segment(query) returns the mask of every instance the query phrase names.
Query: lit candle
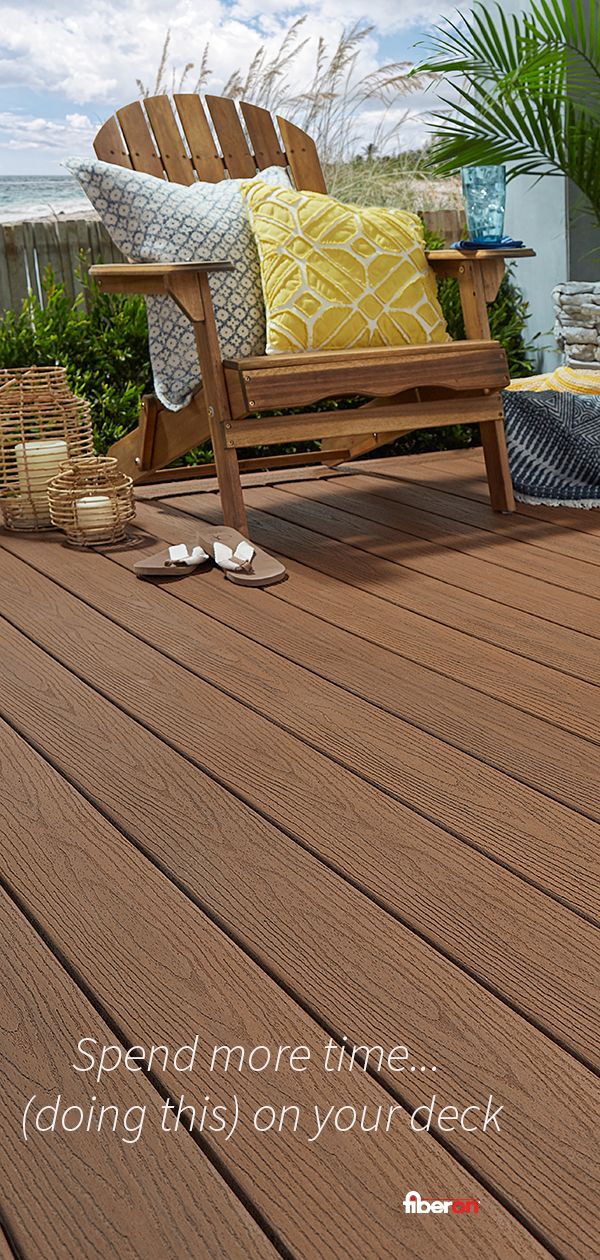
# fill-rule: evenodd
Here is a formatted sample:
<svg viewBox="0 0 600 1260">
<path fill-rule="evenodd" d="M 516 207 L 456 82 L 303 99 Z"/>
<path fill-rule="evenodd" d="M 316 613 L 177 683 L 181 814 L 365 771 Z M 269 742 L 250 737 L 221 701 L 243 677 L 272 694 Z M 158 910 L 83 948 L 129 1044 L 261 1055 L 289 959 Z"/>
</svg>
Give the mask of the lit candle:
<svg viewBox="0 0 600 1260">
<path fill-rule="evenodd" d="M 68 459 L 67 442 L 61 439 L 46 439 L 20 443 L 15 446 L 15 453 L 20 493 L 31 499 L 34 512 L 34 522 L 39 526 L 50 525 L 50 518 L 47 496 L 47 484 L 60 472 L 61 464 Z"/>
<path fill-rule="evenodd" d="M 113 529 L 118 522 L 118 516 L 113 511 L 113 503 L 111 497 L 104 495 L 88 495 L 77 500 L 75 507 L 77 524 L 82 531 L 89 535 L 94 533 L 103 534 Z"/>
</svg>

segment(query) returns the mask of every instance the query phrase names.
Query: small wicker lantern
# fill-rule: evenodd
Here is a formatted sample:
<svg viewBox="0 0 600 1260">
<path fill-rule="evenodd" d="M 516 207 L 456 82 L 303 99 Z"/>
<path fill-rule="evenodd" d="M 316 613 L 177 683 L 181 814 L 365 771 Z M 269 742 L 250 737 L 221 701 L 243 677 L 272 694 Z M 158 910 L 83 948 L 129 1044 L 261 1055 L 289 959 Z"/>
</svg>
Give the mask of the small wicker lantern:
<svg viewBox="0 0 600 1260">
<path fill-rule="evenodd" d="M 125 539 L 125 524 L 135 516 L 135 508 L 132 479 L 119 471 L 116 459 L 107 457 L 91 457 L 69 461 L 48 486 L 48 499 L 52 524 L 65 532 L 69 543 L 83 547 L 105 546 Z"/>
<path fill-rule="evenodd" d="M 51 522 L 47 494 L 48 483 L 59 471 L 63 463 L 69 458 L 91 456 L 93 452 L 93 437 L 88 405 L 73 395 L 68 385 L 65 370 L 59 367 L 0 370 L 0 509 L 3 525 L 12 530 L 32 530 L 50 527 Z"/>
</svg>

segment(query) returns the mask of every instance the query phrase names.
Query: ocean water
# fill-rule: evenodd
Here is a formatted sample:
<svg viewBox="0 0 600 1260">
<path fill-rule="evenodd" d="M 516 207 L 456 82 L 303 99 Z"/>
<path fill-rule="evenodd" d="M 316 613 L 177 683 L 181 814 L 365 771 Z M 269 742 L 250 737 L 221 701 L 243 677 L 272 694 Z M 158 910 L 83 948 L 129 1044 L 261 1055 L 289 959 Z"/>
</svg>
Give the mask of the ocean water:
<svg viewBox="0 0 600 1260">
<path fill-rule="evenodd" d="M 0 221 L 16 221 L 20 219 L 35 219 L 55 215 L 66 218 L 71 213 L 81 213 L 91 209 L 89 201 L 74 178 L 70 175 L 48 176 L 0 176 Z"/>
</svg>

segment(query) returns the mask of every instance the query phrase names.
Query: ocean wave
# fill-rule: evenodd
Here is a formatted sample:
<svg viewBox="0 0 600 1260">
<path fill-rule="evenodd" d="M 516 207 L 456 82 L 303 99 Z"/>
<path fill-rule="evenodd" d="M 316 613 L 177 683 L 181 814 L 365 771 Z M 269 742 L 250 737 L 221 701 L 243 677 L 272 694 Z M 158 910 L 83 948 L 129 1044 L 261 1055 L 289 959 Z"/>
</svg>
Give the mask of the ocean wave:
<svg viewBox="0 0 600 1260">
<path fill-rule="evenodd" d="M 0 223 L 10 224 L 43 220 L 86 219 L 98 219 L 98 215 L 89 202 L 77 198 L 70 201 L 52 203 L 42 202 L 17 206 L 13 205 L 4 207 L 0 205 Z"/>
</svg>

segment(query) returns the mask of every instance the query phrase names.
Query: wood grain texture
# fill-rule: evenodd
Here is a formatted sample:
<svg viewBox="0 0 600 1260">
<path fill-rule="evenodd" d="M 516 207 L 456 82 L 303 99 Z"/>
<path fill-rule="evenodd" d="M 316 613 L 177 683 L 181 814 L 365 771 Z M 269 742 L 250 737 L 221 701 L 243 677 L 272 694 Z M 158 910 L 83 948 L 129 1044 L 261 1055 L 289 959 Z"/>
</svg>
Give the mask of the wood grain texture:
<svg viewBox="0 0 600 1260">
<path fill-rule="evenodd" d="M 492 393 L 489 397 L 475 396 L 412 403 L 406 400 L 374 408 L 369 412 L 362 408 L 296 414 L 283 416 L 252 418 L 234 421 L 230 431 L 231 444 L 241 448 L 256 444 L 311 440 L 321 435 L 336 438 L 337 447 L 346 447 L 352 434 L 360 433 L 369 424 L 369 443 L 374 437 L 378 442 L 389 441 L 400 432 L 407 432 L 421 428 L 443 427 L 460 419 L 466 424 L 484 422 L 493 423 L 501 412 L 501 403 L 498 395 Z M 291 395 L 281 392 L 279 406 L 287 406 L 296 401 Z M 257 400 L 248 398 L 248 407 L 253 408 Z"/>
<path fill-rule="evenodd" d="M 137 586 L 134 599 L 127 578 L 96 558 L 90 588 L 90 558 L 27 541 L 19 552 L 74 593 L 170 657 L 306 740 L 412 807 L 583 912 L 597 918 L 600 910 L 599 826 L 480 760 L 484 746 L 516 774 L 532 763 L 543 777 L 546 748 L 554 743 L 552 728 L 539 724 L 519 730 L 519 715 L 483 701 L 465 688 L 454 687 L 446 680 L 363 644 L 280 601 L 238 600 L 215 573 L 213 581 L 168 583 L 166 592 L 202 611 L 200 617 L 184 607 L 177 612 L 178 638 L 173 642 L 172 613 L 162 600 L 157 604 L 146 586 Z M 45 608 L 52 593 L 43 579 L 22 575 L 10 561 L 2 589 L 11 600 L 10 618 L 25 628 L 33 626 L 43 642 L 61 644 L 62 618 L 59 607 L 54 617 L 55 634 L 50 641 Z M 168 543 L 185 540 L 192 546 L 196 536 L 176 522 L 161 529 L 164 539 L 152 538 L 145 550 L 149 554 Z M 274 659 L 259 643 L 306 668 L 300 671 Z M 364 734 L 356 747 L 347 738 L 353 721 Z M 127 570 L 143 551 L 119 557 Z M 236 628 L 254 643 L 251 652 L 234 632 Z M 364 708 L 352 696 L 362 696 L 379 708 Z M 347 689 L 348 697 L 323 681 L 325 677 Z M 80 618 L 81 608 L 70 602 L 71 615 Z M 563 682 L 555 677 L 555 693 L 565 692 Z M 448 745 L 449 738 L 461 741 L 464 751 Z M 558 759 L 553 765 L 558 780 L 563 780 Z M 218 628 L 205 616 L 207 612 L 223 624 Z M 422 766 L 444 767 L 424 775 Z M 17 582 L 21 596 L 11 595 Z M 508 731 L 503 745 L 502 727 Z"/>
<path fill-rule="evenodd" d="M 268 1260 L 278 1253 L 184 1129 L 174 1141 L 160 1132 L 156 1119 L 163 1101 L 143 1074 L 118 1073 L 96 1088 L 72 1069 L 80 1037 L 96 1037 L 99 1046 L 114 1044 L 114 1035 L 11 900 L 0 891 L 0 1053 L 2 1064 L 3 1139 L 0 1148 L 2 1211 L 22 1260 L 112 1260 L 117 1255 L 128 1260 L 197 1260 L 244 1260 L 249 1253 Z M 34 775 L 39 766 L 14 734 L 3 727 L 0 738 L 9 794 L 2 810 L 8 838 L 23 825 L 33 856 L 36 835 L 59 833 L 61 816 L 51 811 L 73 795 L 64 783 L 43 768 L 42 779 L 51 788 L 45 801 L 35 789 L 17 788 L 19 765 Z M 113 1134 L 109 1116 L 101 1130 L 37 1133 L 30 1113 L 27 1143 L 21 1131 L 23 1111 L 33 1094 L 37 1097 L 32 1111 L 61 1097 L 63 1106 L 78 1105 L 88 1114 L 95 1093 L 97 1104 L 119 1106 L 121 1118 L 129 1107 L 148 1109 L 139 1144 L 128 1145 L 122 1141 L 123 1125 Z M 68 860 L 68 849 L 78 834 L 72 831 L 62 860 Z M 131 1112 L 132 1128 L 140 1113 Z"/>
<path fill-rule="evenodd" d="M 11 1247 L 7 1237 L 3 1229 L 0 1226 L 0 1260 L 17 1260 L 16 1254 Z"/>
<path fill-rule="evenodd" d="M 176 122 L 169 97 L 165 94 L 145 98 L 144 107 L 152 128 L 166 174 L 169 181 L 184 185 L 194 184 L 196 177 L 195 170 L 189 155 L 186 151 L 184 141 Z"/>
<path fill-rule="evenodd" d="M 294 124 L 277 115 L 277 121 L 294 183 L 297 189 L 322 193 L 326 193 L 327 189 L 324 176 L 315 143 L 305 132 Z"/>
<path fill-rule="evenodd" d="M 303 631 L 293 634 L 297 622 L 283 609 L 275 610 L 253 602 L 236 600 L 225 585 L 212 583 L 201 590 L 188 584 L 172 586 L 172 593 L 270 646 L 263 617 L 276 628 L 275 649 L 300 661 L 315 673 L 331 677 L 353 691 L 399 714 L 406 694 L 407 708 L 404 713 L 413 723 L 417 713 L 424 714 L 431 684 L 436 688 L 435 708 L 439 710 L 439 682 L 404 663 L 401 689 L 392 696 L 384 681 L 388 671 L 399 668 L 377 649 L 378 645 L 443 677 L 452 680 L 594 741 L 598 693 L 596 686 L 571 677 L 567 681 L 555 670 L 481 642 L 477 650 L 477 670 L 473 669 L 473 638 L 396 608 L 390 608 L 366 593 L 351 592 L 343 583 L 318 575 L 291 561 L 292 582 L 284 585 L 277 601 L 315 615 L 301 619 Z M 181 496 L 175 516 L 150 503 L 138 504 L 138 523 L 162 541 L 176 542 L 184 535 L 192 541 L 195 525 L 184 520 L 186 498 Z M 473 698 L 462 689 L 456 693 L 460 707 L 469 709 Z M 380 685 L 376 685 L 377 668 L 373 675 L 374 690 L 367 685 L 373 663 L 381 666 Z M 478 740 L 475 727 L 469 740 L 469 748 Z M 34 554 L 28 545 L 26 552 L 14 552 L 32 558 Z M 370 644 L 369 650 L 348 633 Z M 77 589 L 83 592 L 84 573 Z M 454 693 L 445 687 L 444 699 Z"/>
<path fill-rule="evenodd" d="M 256 164 L 247 142 L 235 103 L 232 99 L 206 95 L 206 103 L 221 149 L 226 169 L 232 178 L 253 178 L 256 174 Z"/>
<path fill-rule="evenodd" d="M 310 492 L 322 502 L 365 518 L 437 544 L 441 548 L 449 548 L 483 561 L 488 565 L 496 565 L 584 595 L 600 599 L 600 566 L 540 548 L 533 550 L 521 539 L 514 540 L 499 530 L 499 536 L 466 523 L 461 525 L 449 518 L 406 503 L 400 486 L 379 478 L 371 478 L 359 475 L 340 479 L 332 486 L 322 484 Z M 287 489 L 294 494 L 294 487 L 292 483 Z"/>
<path fill-rule="evenodd" d="M 486 342 L 471 347 L 468 343 L 438 346 L 389 348 L 342 354 L 333 352 L 327 360 L 313 354 L 311 362 L 306 355 L 297 356 L 306 362 L 289 365 L 289 356 L 285 356 L 286 364 L 279 365 L 279 356 L 267 356 L 260 367 L 254 365 L 256 360 L 242 361 L 237 367 L 243 381 L 249 408 L 267 409 L 287 405 L 303 405 L 331 395 L 357 393 L 372 394 L 380 397 L 421 386 L 441 385 L 450 390 L 499 390 L 509 382 L 505 353 L 498 343 Z"/>
<path fill-rule="evenodd" d="M 425 475 L 422 480 L 428 485 L 439 487 L 459 496 L 481 501 L 486 500 L 486 488 L 480 464 L 479 451 L 458 451 L 451 453 L 455 456 L 450 464 L 439 451 L 424 467 Z M 560 530 L 569 530 L 596 535 L 600 532 L 600 513 L 597 509 L 587 510 L 572 508 L 555 508 L 545 505 L 531 505 L 519 502 L 518 509 L 520 514 L 554 524 Z"/>
<path fill-rule="evenodd" d="M 200 180 L 213 183 L 222 180 L 225 176 L 225 165 L 214 139 L 200 97 L 196 94 L 178 93 L 173 98 L 188 144 L 193 163 Z"/>
<path fill-rule="evenodd" d="M 416 1233 L 400 1204 L 417 1158 L 424 1191 L 434 1193 L 438 1184 L 460 1183 L 461 1193 L 480 1197 L 482 1232 L 456 1229 L 446 1235 L 449 1260 L 477 1254 L 483 1237 L 490 1257 L 539 1256 L 543 1253 L 522 1228 L 431 1138 L 403 1130 L 401 1142 L 396 1133 L 379 1134 L 377 1143 L 364 1144 L 364 1134 L 324 1134 L 318 1142 L 308 1143 L 310 1107 L 347 1104 L 349 1084 L 338 1076 L 257 1074 L 236 1075 L 235 1085 L 209 1073 L 206 1048 L 216 1044 L 264 1044 L 307 1045 L 315 1055 L 326 1039 L 322 1029 L 175 887 L 30 750 L 20 748 L 13 760 L 9 747 L 10 799 L 16 794 L 24 820 L 34 817 L 35 833 L 24 846 L 23 822 L 6 833 L 12 878 L 51 940 L 59 940 L 63 955 L 109 1009 L 113 1021 L 129 1043 L 180 1045 L 198 1030 L 203 1048 L 183 1087 L 186 1101 L 199 1108 L 207 1097 L 231 1100 L 234 1088 L 247 1123 L 240 1123 L 231 1141 L 205 1131 L 204 1139 L 264 1215 L 292 1255 L 313 1260 L 371 1256 L 388 1260 L 408 1237 L 414 1257 L 429 1260 L 438 1225 L 434 1218 Z M 260 1106 L 296 1103 L 305 1108 L 298 1133 L 260 1134 L 248 1120 Z M 383 1089 L 367 1076 L 350 1091 L 371 1108 L 390 1100 Z M 182 1093 L 182 1076 L 157 1061 L 153 1073 L 173 1097 Z M 60 830 L 48 823 L 48 804 L 62 820 Z M 47 805 L 40 817 L 40 797 Z M 7 813 L 7 794 L 0 808 Z"/>
<path fill-rule="evenodd" d="M 380 347 L 369 347 L 361 348 L 361 358 L 366 363 L 379 363 L 383 365 L 397 363 L 399 357 L 409 362 L 423 363 L 424 357 L 430 356 L 432 361 L 442 358 L 448 363 L 449 359 L 456 364 L 467 344 L 466 342 L 426 346 Z M 224 359 L 225 366 L 235 367 L 244 372 L 256 370 L 266 372 L 270 367 L 277 372 L 282 368 L 309 367 L 316 361 L 314 351 L 299 351 L 291 353 L 282 353 L 275 356 L 258 355 L 236 360 Z M 318 352 L 318 363 L 325 368 L 341 363 L 349 364 L 354 358 L 353 352 L 343 349 L 329 349 Z M 499 343 L 482 340 L 468 343 L 468 351 L 490 351 L 493 346 L 498 353 Z"/>
<path fill-rule="evenodd" d="M 187 484 L 183 478 L 183 485 L 178 479 L 167 489 L 164 484 L 141 484 L 136 487 L 136 497 L 141 501 L 160 499 L 174 495 L 202 492 L 213 495 L 219 490 L 216 476 L 199 485 L 191 475 Z M 336 468 L 311 466 L 301 467 L 285 474 L 285 483 L 296 480 L 347 475 Z M 281 470 L 268 470 L 265 463 L 265 471 L 243 475 L 242 485 L 278 484 L 282 481 Z"/>
<path fill-rule="evenodd" d="M 103 125 L 93 141 L 96 155 L 100 160 L 131 169 L 132 163 L 128 153 L 116 118 L 110 117 Z"/>
<path fill-rule="evenodd" d="M 316 572 L 360 592 L 367 593 L 383 602 L 437 622 L 441 626 L 469 634 L 476 641 L 492 644 L 595 684 L 600 683 L 600 662 L 596 641 L 586 634 L 580 634 L 496 601 L 481 597 L 456 587 L 451 588 L 427 575 L 401 570 L 386 559 L 371 554 L 367 563 L 363 552 L 272 513 L 272 503 L 281 504 L 283 491 L 273 501 L 271 487 L 245 489 L 245 499 L 249 507 L 250 537 L 259 544 L 301 564 L 307 576 Z M 165 508 L 216 522 L 219 518 L 218 500 L 210 495 L 186 495 L 184 503 L 166 496 L 161 500 Z"/>
<path fill-rule="evenodd" d="M 517 512 L 509 518 L 492 513 L 487 503 L 450 493 L 439 486 L 433 488 L 424 483 L 425 465 L 409 459 L 398 460 L 397 476 L 385 459 L 353 462 L 336 470 L 347 475 L 364 475 L 368 477 L 373 492 L 442 517 L 447 521 L 458 522 L 484 529 L 501 538 L 518 540 L 538 549 L 584 561 L 590 564 L 600 565 L 600 546 L 587 533 L 561 528 L 537 515 L 526 516 L 521 513 L 522 504 L 517 504 Z"/>
<path fill-rule="evenodd" d="M 152 762 L 169 783 L 172 770 L 173 801 L 181 802 L 169 826 L 145 810 L 144 819 L 167 862 L 174 843 L 178 869 L 191 890 L 200 880 L 203 902 L 216 884 L 225 922 L 231 921 L 240 899 L 242 940 L 248 923 L 252 945 L 263 940 L 263 959 L 311 998 L 325 994 L 329 1021 L 344 1018 L 343 1026 L 360 1044 L 367 1035 L 396 1037 L 400 1010 L 425 1065 L 429 1048 L 435 1047 L 436 1087 L 457 1099 L 485 1097 L 496 1087 L 505 1099 L 510 1118 L 510 1148 L 499 1139 L 484 1142 L 462 1135 L 451 1140 L 463 1157 L 517 1199 L 518 1208 L 578 1255 L 588 1240 L 593 1166 L 585 1158 L 595 1124 L 597 1085 L 588 1074 L 450 966 L 325 871 L 306 867 L 310 860 L 281 835 L 264 866 L 264 841 L 260 843 L 261 820 L 242 822 L 231 798 L 215 810 L 215 788 L 196 794 L 193 774 L 186 770 L 191 796 L 176 791 L 181 775 L 172 752 Z M 204 918 L 130 847 L 112 839 L 110 828 L 71 794 L 68 808 L 60 795 L 64 837 L 74 829 L 84 837 L 68 881 L 57 877 L 56 838 L 36 833 L 38 855 L 33 869 L 21 839 L 9 846 L 11 875 L 50 935 L 56 932 L 73 963 L 88 978 L 100 938 L 108 961 L 92 979 L 103 998 L 108 991 L 113 1019 L 124 1020 L 134 1039 L 153 1037 L 158 999 L 162 1013 L 162 1036 L 179 1036 L 179 1028 L 199 1027 L 210 1045 L 213 1020 L 218 1019 L 218 1039 L 239 1038 L 239 1001 L 250 1004 L 243 1028 L 249 1043 L 253 1033 L 314 1044 L 315 1027 L 263 977 L 262 994 L 256 971 L 244 956 L 221 940 Z M 383 1184 L 389 1187 L 407 1159 L 416 1158 L 421 1176 L 428 1174 L 428 1138 L 418 1135 L 418 1156 L 407 1134 L 392 1155 Z M 414 1105 L 431 1095 L 431 1079 L 409 1071 L 400 1083 L 389 1073 L 385 1083 Z M 249 1159 L 261 1149 L 254 1135 L 243 1135 L 235 1146 L 223 1149 L 242 1179 Z M 240 1086 L 258 1106 L 267 1088 L 289 1101 L 289 1082 L 255 1077 Z M 269 1209 L 285 1216 L 296 1161 L 293 1147 L 277 1177 L 284 1202 Z M 290 1192 L 299 1213 L 307 1180 L 321 1171 L 322 1154 L 312 1148 L 299 1184 Z M 274 892 L 273 915 L 257 914 L 252 872 L 263 867 L 262 885 Z M 576 1100 L 585 1091 L 587 1109 L 583 1118 L 558 1115 L 565 1079 Z M 128 952 L 126 990 L 111 988 L 111 959 L 120 957 L 124 929 Z M 577 1203 L 587 1194 L 581 1222 L 561 1221 L 561 1195 L 572 1195 Z M 341 1142 L 342 1169 L 327 1171 L 322 1193 L 327 1197 L 332 1178 L 351 1171 L 356 1148 Z M 77 904 L 90 877 L 98 892 L 83 928 L 77 921 Z M 380 1168 L 379 1148 L 369 1148 L 363 1158 L 376 1161 L 357 1200 L 361 1204 Z M 46 795 L 60 793 L 60 783 L 49 784 L 41 765 L 32 780 Z M 215 841 L 200 855 L 196 837 L 199 817 Z M 343 1254 L 347 1197 L 342 1195 L 336 1254 Z M 211 987 L 194 983 L 194 956 L 203 955 L 201 974 L 213 977 Z M 334 1101 L 349 1083 L 338 1076 L 324 1086 Z M 330 1255 L 321 1236 L 299 1255 Z M 268 1150 L 260 1161 L 253 1198 L 261 1194 Z M 373 1096 L 371 1081 L 352 1089 L 352 1098 Z M 29 763 L 20 756 L 10 775 L 8 789 Z M 233 862 L 214 829 L 225 826 Z M 205 1089 L 199 1072 L 185 1090 Z M 309 1093 L 319 1099 L 323 1082 L 311 1081 Z M 383 1237 L 375 1234 L 367 1254 L 374 1254 Z M 558 1191 L 548 1182 L 553 1170 L 561 1177 Z M 177 826 L 190 807 L 183 834 Z M 493 1240 L 504 1256 L 501 1232 Z M 560 1123 L 561 1142 L 558 1152 L 553 1151 Z M 324 1158 L 336 1156 L 328 1142 Z M 300 1077 L 297 1098 L 305 1097 Z"/>
<path fill-rule="evenodd" d="M 584 634 L 598 636 L 600 624 L 598 603 L 595 599 L 548 585 L 533 577 L 493 567 L 475 557 L 462 555 L 423 540 L 416 548 L 414 537 L 381 524 L 369 523 L 340 507 L 330 508 L 318 499 L 319 489 L 303 482 L 291 495 L 276 489 L 260 491 L 260 505 L 274 515 L 319 533 L 348 547 L 352 547 L 419 574 L 446 584 L 444 603 L 454 603 L 456 588 Z M 258 495 L 256 491 L 249 494 L 248 503 L 254 506 Z M 404 588 L 404 574 L 398 573 L 398 588 Z"/>
<path fill-rule="evenodd" d="M 567 747 L 588 747 L 595 691 L 573 675 L 599 677 L 595 639 L 503 603 L 503 582 L 519 576 L 527 538 L 505 533 L 479 499 L 481 458 L 458 454 L 428 460 L 425 478 L 454 475 L 453 489 L 427 487 L 427 508 L 410 499 L 418 459 L 406 460 L 401 482 L 384 459 L 362 492 L 347 478 L 355 519 L 410 536 L 417 555 L 424 543 L 468 562 L 509 541 L 508 563 L 486 562 L 500 582 L 500 599 L 485 599 L 261 510 L 252 512 L 252 535 L 272 549 L 291 548 L 290 581 L 270 592 L 238 592 L 213 569 L 166 585 L 132 582 L 129 565 L 160 542 L 194 540 L 196 513 L 211 521 L 219 510 L 213 493 L 197 493 L 141 506 L 143 533 L 109 556 L 68 552 L 55 537 L 3 536 L 9 550 L 0 553 L 0 606 L 24 633 L 4 622 L 1 710 L 22 736 L 0 725 L 3 773 L 0 831 L 4 875 L 61 961 L 94 995 L 124 1040 L 188 1038 L 190 1021 L 231 1040 L 243 1019 L 244 1037 L 325 1038 L 325 1029 L 359 1044 L 410 1042 L 417 1071 L 401 1077 L 373 1066 L 369 1098 L 415 1107 L 432 1096 L 432 1077 L 417 1066 L 436 1063 L 435 1089 L 445 1103 L 485 1102 L 490 1091 L 506 1108 L 502 1135 L 448 1134 L 448 1154 L 425 1138 L 430 1193 L 466 1193 L 468 1170 L 510 1208 L 511 1216 L 486 1194 L 483 1215 L 444 1236 L 454 1255 L 542 1256 L 514 1214 L 561 1258 L 583 1260 L 594 1254 L 599 1085 L 585 1065 L 600 1066 L 600 1013 L 587 977 L 598 965 L 598 824 L 492 763 L 490 755 L 510 756 L 511 724 L 525 764 L 543 777 L 557 737 L 556 781 L 570 768 Z M 403 1131 L 400 1144 L 372 1148 L 332 1134 L 309 1158 L 283 1134 L 269 1143 L 211 1140 L 222 1170 L 293 1260 L 437 1255 L 441 1229 L 411 1231 L 400 1200 L 423 1166 L 422 1141 Z M 565 595 L 574 580 L 587 600 L 595 532 L 519 514 L 518 532 L 536 530 L 538 585 Z M 272 1096 L 273 1077 L 243 1083 L 243 1105 Z M 364 1101 L 363 1078 L 335 1080 L 336 1097 Z M 292 493 L 309 471 L 293 470 L 281 495 L 310 508 L 310 497 Z M 198 1104 L 216 1083 L 199 1072 L 191 1084 Z M 431 594 L 434 586 L 460 605 L 438 611 Z M 479 637 L 489 605 L 489 634 L 509 637 L 500 645 Z M 295 1088 L 279 1079 L 277 1101 L 290 1102 Z M 448 522 L 452 546 L 436 534 L 441 517 Z M 406 581 L 416 609 L 398 602 Z M 575 547 L 573 579 L 562 547 Z M 323 482 L 324 508 L 338 512 Z M 166 1073 L 159 1088 L 182 1086 Z"/>
<path fill-rule="evenodd" d="M 164 178 L 164 170 L 161 159 L 149 129 L 147 120 L 140 102 L 136 101 L 118 110 L 116 116 L 125 140 L 133 169 Z"/>
<path fill-rule="evenodd" d="M 48 647 L 88 679 L 81 645 L 93 637 L 104 658 L 109 655 L 120 663 L 112 672 L 109 666 L 102 690 L 139 718 L 142 713 L 136 679 L 140 671 L 152 679 L 152 700 L 146 699 L 143 713 L 152 730 L 347 875 L 585 1059 L 593 1055 L 600 1025 L 600 995 L 596 1004 L 588 994 L 578 961 L 581 953 L 591 960 L 597 955 L 600 970 L 600 937 L 595 929 L 406 808 L 122 632 L 102 638 L 94 623 L 102 620 L 90 612 L 81 621 L 74 601 L 66 600 L 61 623 Z M 321 723 L 320 748 L 333 754 L 338 747 L 347 765 L 353 761 L 344 751 L 336 718 L 336 697 L 321 683 L 332 733 L 326 741 L 326 725 L 310 709 L 307 697 L 306 720 Z M 265 791 L 265 767 L 279 758 L 295 765 L 294 784 L 275 795 Z M 443 889 L 458 881 L 469 891 L 463 903 L 443 904 Z M 364 713 L 365 764 L 377 762 L 377 747 L 369 738 L 369 717 Z M 1 703 L 14 721 L 18 711 L 17 691 L 10 690 Z M 510 924 L 517 920 L 528 920 L 528 937 L 514 939 Z M 20 646 L 13 633 L 5 632 L 9 660 Z M 387 718 L 389 732 L 384 751 L 401 739 Z M 346 712 L 348 730 L 361 714 L 353 714 L 352 698 Z M 312 792 L 312 802 L 304 804 L 299 813 L 297 795 Z M 412 846 L 419 844 L 419 870 L 415 869 Z M 476 791 L 475 782 L 467 782 L 462 790 L 471 796 Z M 394 790 L 394 769 L 388 775 L 388 791 Z M 46 594 L 45 615 L 49 619 L 51 594 Z M 121 687 L 109 684 L 109 673 L 119 678 Z M 434 870 L 437 892 L 431 875 L 425 880 L 424 870 Z M 69 647 L 62 627 L 67 619 Z M 357 820 L 351 828 L 346 814 Z M 222 660 L 226 645 L 218 645 Z M 308 693 L 311 680 L 302 679 Z"/>
<path fill-rule="evenodd" d="M 287 166 L 287 159 L 276 132 L 270 111 L 247 102 L 241 101 L 240 108 L 253 149 L 257 169 L 260 171 L 272 165 Z"/>
</svg>

